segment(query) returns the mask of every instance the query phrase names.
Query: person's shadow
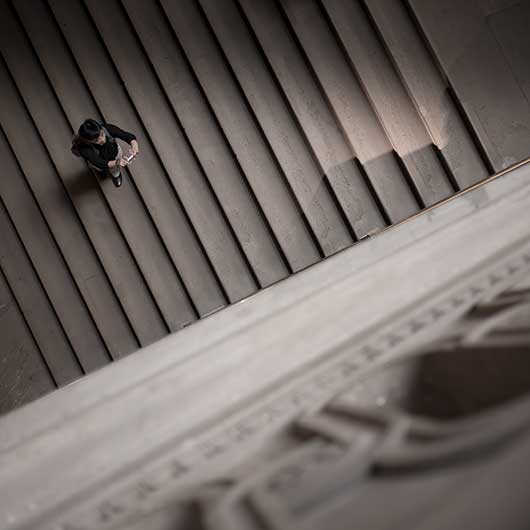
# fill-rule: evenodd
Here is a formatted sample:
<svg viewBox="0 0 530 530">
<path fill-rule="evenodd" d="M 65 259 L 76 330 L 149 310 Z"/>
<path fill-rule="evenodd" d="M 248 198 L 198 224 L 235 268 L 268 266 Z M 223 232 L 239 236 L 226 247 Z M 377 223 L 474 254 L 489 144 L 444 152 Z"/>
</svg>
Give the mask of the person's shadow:
<svg viewBox="0 0 530 530">
<path fill-rule="evenodd" d="M 103 181 L 110 180 L 110 177 L 108 173 L 99 172 L 90 168 L 86 165 L 85 168 L 79 170 L 72 174 L 69 180 L 69 192 L 73 200 L 81 197 L 85 198 L 89 195 L 95 193 L 101 193 L 101 188 Z"/>
</svg>

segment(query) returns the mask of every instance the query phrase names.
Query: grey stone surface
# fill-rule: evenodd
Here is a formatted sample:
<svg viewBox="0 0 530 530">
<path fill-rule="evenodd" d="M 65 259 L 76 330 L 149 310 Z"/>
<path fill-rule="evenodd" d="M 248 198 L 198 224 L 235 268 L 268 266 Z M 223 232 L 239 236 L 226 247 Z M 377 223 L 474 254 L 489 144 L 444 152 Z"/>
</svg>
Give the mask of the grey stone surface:
<svg viewBox="0 0 530 530">
<path fill-rule="evenodd" d="M 526 33 L 517 27 L 521 19 L 514 14 L 528 11 L 528 3 L 515 4 L 505 1 L 506 12 L 487 9 L 495 3 L 484 0 L 471 0 L 464 2 L 453 0 L 411 0 L 410 3 L 419 23 L 459 101 L 493 168 L 498 171 L 527 156 L 530 143 L 530 105 L 517 76 L 526 74 L 524 70 L 514 71 L 512 63 L 521 61 L 517 54 L 522 51 L 528 64 L 529 56 L 528 47 L 524 47 L 527 38 Z M 513 29 L 502 28 L 506 16 L 513 19 Z M 498 40 L 499 31 L 510 34 L 508 38 Z"/>
<path fill-rule="evenodd" d="M 439 200 L 528 154 L 527 2 L 511 0 L 471 0 L 467 2 L 344 2 L 340 0 L 189 1 L 114 0 L 103 5 L 91 1 L 0 0 L 3 15 L 0 47 L 3 103 L 0 107 L 0 125 L 20 170 L 10 171 L 12 180 L 26 179 L 30 189 L 13 201 L 15 185 L 4 186 L 0 195 L 32 260 L 19 263 L 43 288 L 12 290 L 43 353 L 54 351 L 65 361 L 55 372 L 68 372 L 78 356 L 88 370 L 127 354 L 288 276 Z M 120 124 L 140 136 L 141 156 L 125 171 L 124 186 L 117 191 L 108 179 L 94 178 L 69 151 L 71 134 L 87 116 Z M 41 212 L 30 216 L 50 228 L 46 252 L 35 253 L 35 239 L 22 215 L 34 200 Z M 2 271 L 13 285 L 22 286 L 13 278 L 20 252 L 4 260 Z M 55 340 L 61 333 L 44 333 L 44 321 L 55 321 L 71 344 Z M 61 270 L 60 277 L 50 277 L 49 270 Z M 385 237 L 370 247 L 388 243 Z"/>
<path fill-rule="evenodd" d="M 350 528 L 352 523 L 362 527 L 389 528 L 398 520 L 426 528 L 448 528 L 463 516 L 473 529 L 481 494 L 489 496 L 486 511 L 497 525 L 505 519 L 511 528 L 523 528 L 528 473 L 523 471 L 528 449 L 526 429 L 529 412 L 527 356 L 530 347 L 528 293 L 518 286 L 527 282 L 530 269 L 530 188 L 528 163 L 484 185 L 334 257 L 335 274 L 329 277 L 328 261 L 314 267 L 307 275 L 313 282 L 303 295 L 302 275 L 286 280 L 238 305 L 261 316 L 210 343 L 231 318 L 237 320 L 237 305 L 189 329 L 188 350 L 173 348 L 171 338 L 43 399 L 56 410 L 54 421 L 27 428 L 28 420 L 38 413 L 38 403 L 0 419 L 0 431 L 19 431 L 0 450 L 0 514 L 5 528 L 222 528 Z M 374 250 L 382 237 L 395 245 L 391 253 L 352 273 L 357 256 L 365 247 Z M 265 311 L 262 302 L 274 288 L 292 302 L 272 302 Z M 486 481 L 491 472 L 505 477 L 500 484 Z M 439 499 L 458 495 L 441 510 Z M 373 500 L 387 498 L 384 512 Z M 99 398 L 89 403 L 82 392 Z M 516 485 L 520 494 L 505 495 Z"/>
</svg>

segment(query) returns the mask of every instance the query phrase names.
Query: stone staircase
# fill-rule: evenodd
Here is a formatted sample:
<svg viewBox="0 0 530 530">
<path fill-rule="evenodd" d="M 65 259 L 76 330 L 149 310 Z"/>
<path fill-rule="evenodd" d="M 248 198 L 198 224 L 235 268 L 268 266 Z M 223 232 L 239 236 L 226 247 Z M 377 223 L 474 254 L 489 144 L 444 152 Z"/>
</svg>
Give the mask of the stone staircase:
<svg viewBox="0 0 530 530">
<path fill-rule="evenodd" d="M 335 0 L 160 0 L 0 0 L 0 154 L 4 164 L 0 184 L 0 334 L 1 340 L 0 411 L 7 411 L 123 357 L 319 262 L 526 157 L 530 112 L 516 86 L 521 42 L 505 32 L 508 24 L 528 14 L 517 2 L 474 2 L 464 8 L 451 0 L 440 13 L 435 1 Z M 142 155 L 128 169 L 121 190 L 95 177 L 69 150 L 70 137 L 86 116 L 118 124 L 138 135 Z M 455 63 L 453 49 L 476 26 L 477 9 L 482 20 L 494 21 L 495 36 L 511 50 L 511 75 L 480 25 L 481 44 Z M 504 77 L 482 91 L 468 76 L 470 61 L 488 56 Z M 444 42 L 444 30 L 462 10 L 454 41 Z M 514 103 L 499 114 L 493 103 L 499 91 Z"/>
</svg>

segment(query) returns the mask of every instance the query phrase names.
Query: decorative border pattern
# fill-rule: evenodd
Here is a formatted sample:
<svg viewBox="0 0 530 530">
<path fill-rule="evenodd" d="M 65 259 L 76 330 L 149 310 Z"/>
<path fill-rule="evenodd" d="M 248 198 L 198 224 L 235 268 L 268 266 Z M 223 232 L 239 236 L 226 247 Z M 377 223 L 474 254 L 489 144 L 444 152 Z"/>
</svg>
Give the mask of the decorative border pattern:
<svg viewBox="0 0 530 530">
<path fill-rule="evenodd" d="M 246 411 L 237 411 L 237 416 L 222 420 L 221 425 L 180 444 L 143 470 L 142 476 L 131 481 L 130 476 L 105 480 L 98 488 L 83 492 L 83 496 L 93 493 L 89 501 L 69 501 L 40 516 L 38 525 L 30 524 L 15 528 L 26 529 L 80 530 L 107 529 L 123 525 L 141 515 L 183 498 L 182 494 L 189 499 L 200 485 L 227 475 L 230 465 L 240 460 L 243 446 L 247 454 L 267 436 L 296 420 L 300 415 L 317 410 L 350 385 L 359 375 L 379 364 L 407 353 L 424 331 L 432 331 L 433 327 L 450 323 L 480 301 L 488 300 L 515 283 L 530 270 L 530 240 L 512 244 L 513 254 L 498 259 L 491 265 L 475 273 L 470 282 L 469 273 L 452 287 L 450 294 L 437 294 L 433 303 L 426 301 L 406 318 L 392 321 L 380 334 L 367 340 L 362 344 L 353 343 L 345 344 L 338 350 L 326 353 L 320 365 L 308 370 L 294 381 L 284 381 L 289 389 L 269 399 L 262 398 L 258 404 L 250 403 Z M 96 496 L 103 500 L 94 502 Z"/>
</svg>

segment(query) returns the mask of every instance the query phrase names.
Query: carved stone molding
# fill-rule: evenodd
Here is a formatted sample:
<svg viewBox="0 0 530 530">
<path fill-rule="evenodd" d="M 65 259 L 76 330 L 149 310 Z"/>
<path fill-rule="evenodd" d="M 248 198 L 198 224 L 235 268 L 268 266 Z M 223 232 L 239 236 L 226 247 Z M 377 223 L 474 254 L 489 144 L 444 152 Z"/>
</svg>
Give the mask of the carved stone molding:
<svg viewBox="0 0 530 530">
<path fill-rule="evenodd" d="M 406 223 L 341 255 L 342 271 L 269 313 L 254 309 L 268 294 L 247 301 L 249 314 L 255 310 L 262 316 L 209 343 L 206 335 L 226 320 L 220 313 L 189 332 L 195 337 L 193 355 L 170 349 L 176 342 L 169 340 L 105 372 L 65 389 L 45 402 L 62 409 L 62 416 L 54 410 L 54 422 L 37 421 L 39 427 L 33 431 L 20 425 L 20 434 L 0 448 L 0 517 L 2 528 L 52 530 L 172 530 L 290 530 L 370 528 L 455 528 L 455 516 L 471 517 L 480 509 L 495 521 L 512 489 L 522 492 L 510 495 L 510 522 L 518 523 L 526 507 L 521 498 L 530 486 L 525 463 L 530 456 L 530 438 L 526 428 L 530 414 L 530 372 L 527 358 L 530 351 L 530 188 L 527 167 L 520 174 L 504 176 L 513 187 L 501 194 L 502 181 L 474 191 L 482 196 L 479 206 L 465 194 L 455 200 L 473 206 L 429 232 Z M 360 248 L 379 245 L 378 238 L 402 237 L 407 234 L 395 251 L 348 275 L 347 271 Z M 148 372 L 127 385 L 119 380 L 129 363 Z M 14 413 L 0 424 L 17 429 L 17 418 L 28 419 L 35 407 Z M 83 393 L 102 391 L 106 397 L 83 405 Z M 177 360 L 153 369 L 157 352 Z M 503 480 L 492 485 L 485 478 L 496 473 Z M 488 505 L 480 507 L 479 496 L 488 496 Z M 292 283 L 277 287 L 288 292 Z M 417 222 L 430 223 L 428 214 Z"/>
</svg>

